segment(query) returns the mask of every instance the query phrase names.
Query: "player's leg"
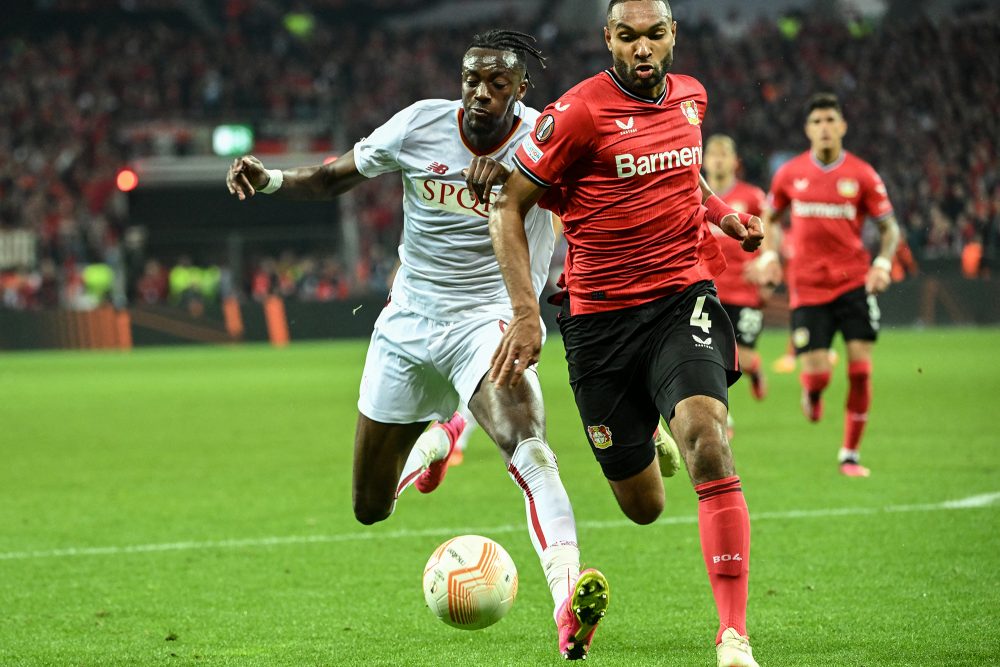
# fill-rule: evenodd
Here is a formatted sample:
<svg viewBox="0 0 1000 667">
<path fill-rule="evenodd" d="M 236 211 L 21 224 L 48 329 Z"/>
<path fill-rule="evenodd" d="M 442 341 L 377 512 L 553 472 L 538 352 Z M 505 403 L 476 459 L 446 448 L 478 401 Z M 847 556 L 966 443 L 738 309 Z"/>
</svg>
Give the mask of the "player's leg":
<svg viewBox="0 0 1000 667">
<path fill-rule="evenodd" d="M 745 636 L 750 556 L 750 520 L 739 477 L 736 472 L 726 434 L 726 405 L 715 396 L 695 395 L 679 401 L 674 408 L 674 416 L 670 423 L 686 462 L 689 474 L 699 499 L 699 529 L 703 554 L 720 621 L 715 643 L 721 642 L 723 633 L 732 627 L 739 636 Z M 725 382 L 722 369 L 713 370 L 707 362 L 688 362 L 682 370 L 682 380 L 692 387 L 714 373 L 718 382 Z"/>
<path fill-rule="evenodd" d="M 792 339 L 798 358 L 801 363 L 800 383 L 802 387 L 801 403 L 803 412 L 809 421 L 816 422 L 821 419 L 823 411 L 822 394 L 829 384 L 831 376 L 831 365 L 829 351 L 835 329 L 831 307 L 827 305 L 798 307 L 792 311 Z"/>
<path fill-rule="evenodd" d="M 463 403 L 458 408 L 457 413 L 464 421 L 464 426 L 454 448 L 448 458 L 448 465 L 451 466 L 461 465 L 464 460 L 464 454 L 472 435 L 475 431 L 478 425 L 475 419 L 467 405 Z"/>
<path fill-rule="evenodd" d="M 638 524 L 651 524 L 662 512 L 665 502 L 663 483 L 654 438 L 661 415 L 640 380 L 646 371 L 643 367 L 650 337 L 658 334 L 658 328 L 647 315 L 665 306 L 658 304 L 645 305 L 640 314 L 635 308 L 623 313 L 613 312 L 583 316 L 571 316 L 569 299 L 565 299 L 559 319 L 568 365 L 569 379 L 589 444 L 624 514 Z"/>
<path fill-rule="evenodd" d="M 391 514 L 396 498 L 433 463 L 447 457 L 450 442 L 440 429 L 424 430 L 430 421 L 450 412 L 458 402 L 457 396 L 447 380 L 439 375 L 428 360 L 426 342 L 438 324 L 389 304 L 380 315 L 376 323 L 366 357 L 358 401 L 359 416 L 355 436 L 353 495 L 356 518 L 366 525 L 383 520 Z"/>
<path fill-rule="evenodd" d="M 359 413 L 355 435 L 353 477 L 353 505 L 355 515 L 359 522 L 369 525 L 387 518 L 392 513 L 397 496 L 420 472 L 421 468 L 413 469 L 417 460 L 411 461 L 408 469 L 407 463 L 416 442 L 427 426 L 427 422 L 396 424 L 375 421 Z"/>
<path fill-rule="evenodd" d="M 760 309 L 748 307 L 734 306 L 723 304 L 730 319 L 734 324 L 738 345 L 740 370 L 750 379 L 750 391 L 755 399 L 761 400 L 766 396 L 767 390 L 766 378 L 763 371 L 761 360 L 756 348 L 763 324 L 763 313 Z"/>
<path fill-rule="evenodd" d="M 846 343 L 848 362 L 848 391 L 846 403 L 844 437 L 838 459 L 841 473 L 853 477 L 868 477 L 871 471 L 860 464 L 860 446 L 868 418 L 872 397 L 871 375 L 872 371 L 872 353 L 879 327 L 880 313 L 875 295 L 867 295 L 861 290 L 843 295 L 836 304 L 836 312 Z"/>
<path fill-rule="evenodd" d="M 580 555 L 572 506 L 561 480 L 556 457 L 546 442 L 543 400 L 536 372 L 531 368 L 517 387 L 498 388 L 484 377 L 469 406 L 480 425 L 497 445 L 507 465 L 508 473 L 521 490 L 524 497 L 529 534 L 539 558 L 553 599 L 555 620 L 559 628 L 560 652 L 567 658 L 578 659 L 586 656 L 595 630 L 607 607 L 608 587 L 603 575 L 596 571 L 580 572 Z"/>
<path fill-rule="evenodd" d="M 504 321 L 486 316 L 454 326 L 437 360 L 438 367 L 446 368 L 455 388 L 485 432 L 498 446 L 511 478 L 523 495 L 529 535 L 538 556 L 552 596 L 561 654 L 572 660 L 585 657 L 596 627 L 607 606 L 608 585 L 603 575 L 595 570 L 580 573 L 580 556 L 572 507 L 560 477 L 556 458 L 546 441 L 544 408 L 540 384 L 535 369 L 528 369 L 518 387 L 495 387 L 486 377 L 493 354 L 502 337 Z"/>
<path fill-rule="evenodd" d="M 656 349 L 650 363 L 649 389 L 654 392 L 657 408 L 670 417 L 670 427 L 680 448 L 699 501 L 699 528 L 702 550 L 719 617 L 716 645 L 720 665 L 756 666 L 746 636 L 750 549 L 750 519 L 740 480 L 736 472 L 727 435 L 728 389 L 739 376 L 735 363 L 737 354 L 735 332 L 725 311 L 711 292 L 695 288 L 686 293 L 687 307 L 693 308 L 689 322 L 678 323 Z"/>
</svg>

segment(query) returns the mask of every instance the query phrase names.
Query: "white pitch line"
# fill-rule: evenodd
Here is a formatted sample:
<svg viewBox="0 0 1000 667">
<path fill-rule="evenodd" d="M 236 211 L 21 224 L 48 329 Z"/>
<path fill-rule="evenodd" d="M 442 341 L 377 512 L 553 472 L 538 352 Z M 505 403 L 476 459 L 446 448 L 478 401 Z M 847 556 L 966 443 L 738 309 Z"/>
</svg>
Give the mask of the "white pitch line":
<svg viewBox="0 0 1000 667">
<path fill-rule="evenodd" d="M 491 527 L 443 527 L 424 529 L 400 529 L 382 532 L 376 530 L 326 535 L 277 536 L 254 538 L 202 541 L 190 541 L 123 546 L 87 547 L 75 547 L 47 550 L 0 552 L 0 561 L 83 556 L 120 555 L 176 551 L 278 546 L 304 544 L 320 544 L 359 541 L 386 540 L 421 537 L 451 536 L 457 534 L 478 534 L 487 535 L 520 532 L 525 526 L 509 524 Z M 964 510 L 990 507 L 1000 502 L 1000 491 L 937 503 L 900 505 L 877 507 L 857 507 L 751 513 L 752 521 L 824 518 L 882 514 Z M 634 525 L 629 520 L 620 519 L 603 521 L 582 521 L 577 523 L 578 528 L 591 529 L 612 529 Z M 697 523 L 697 516 L 662 517 L 654 524 L 659 526 Z"/>
</svg>

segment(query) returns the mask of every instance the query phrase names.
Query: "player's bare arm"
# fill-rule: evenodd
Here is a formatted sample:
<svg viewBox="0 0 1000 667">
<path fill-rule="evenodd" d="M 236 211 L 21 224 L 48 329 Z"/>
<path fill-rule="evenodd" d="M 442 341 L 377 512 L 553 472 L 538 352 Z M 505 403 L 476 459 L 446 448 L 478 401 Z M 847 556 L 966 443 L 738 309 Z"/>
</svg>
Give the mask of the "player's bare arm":
<svg viewBox="0 0 1000 667">
<path fill-rule="evenodd" d="M 880 250 L 868 271 L 865 286 L 868 294 L 878 294 L 884 292 L 891 283 L 891 274 L 892 264 L 900 239 L 900 230 L 894 214 L 877 221 L 881 237 Z"/>
<path fill-rule="evenodd" d="M 715 195 L 703 175 L 699 175 L 699 182 L 702 193 L 702 204 L 706 206 L 708 210 L 706 217 L 710 222 L 714 222 L 729 236 L 741 242 L 741 246 L 745 251 L 750 252 L 757 250 L 764 238 L 764 233 L 761 219 L 756 216 L 738 212 L 727 205 Z"/>
<path fill-rule="evenodd" d="M 545 191 L 515 169 L 507 180 L 491 210 L 489 222 L 490 233 L 498 263 L 511 301 L 513 316 L 491 361 L 490 381 L 499 387 L 515 386 L 519 383 L 526 368 L 539 360 L 542 338 L 537 297 L 532 286 L 529 248 L 523 222 L 529 209 L 537 203 Z"/>
<path fill-rule="evenodd" d="M 782 274 L 780 258 L 780 250 L 783 231 L 781 225 L 781 214 L 770 206 L 766 206 L 762 214 L 762 224 L 765 232 L 759 258 L 747 266 L 748 278 L 759 285 L 774 287 L 782 282 Z"/>
<path fill-rule="evenodd" d="M 510 173 L 510 169 L 500 162 L 487 156 L 475 156 L 468 168 L 462 171 L 468 186 L 475 194 L 478 201 L 484 204 L 488 202 L 489 196 L 493 187 L 505 183 Z"/>
<path fill-rule="evenodd" d="M 352 150 L 329 164 L 301 167 L 283 170 L 268 170 L 258 158 L 248 155 L 235 159 L 227 173 L 226 184 L 230 193 L 242 201 L 254 196 L 258 191 L 267 192 L 267 186 L 276 183 L 278 187 L 270 191 L 287 199 L 312 200 L 329 200 L 341 195 L 367 179 L 357 169 Z"/>
</svg>

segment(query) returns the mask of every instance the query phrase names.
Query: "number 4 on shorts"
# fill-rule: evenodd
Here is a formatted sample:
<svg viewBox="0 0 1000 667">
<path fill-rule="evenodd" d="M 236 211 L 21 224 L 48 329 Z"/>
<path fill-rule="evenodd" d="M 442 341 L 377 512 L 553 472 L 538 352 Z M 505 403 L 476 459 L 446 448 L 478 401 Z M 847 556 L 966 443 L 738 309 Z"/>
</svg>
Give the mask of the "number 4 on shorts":
<svg viewBox="0 0 1000 667">
<path fill-rule="evenodd" d="M 712 323 L 707 312 L 703 312 L 706 299 L 706 295 L 702 295 L 697 298 L 693 312 L 690 321 L 691 326 L 700 328 L 706 334 L 710 333 Z"/>
</svg>

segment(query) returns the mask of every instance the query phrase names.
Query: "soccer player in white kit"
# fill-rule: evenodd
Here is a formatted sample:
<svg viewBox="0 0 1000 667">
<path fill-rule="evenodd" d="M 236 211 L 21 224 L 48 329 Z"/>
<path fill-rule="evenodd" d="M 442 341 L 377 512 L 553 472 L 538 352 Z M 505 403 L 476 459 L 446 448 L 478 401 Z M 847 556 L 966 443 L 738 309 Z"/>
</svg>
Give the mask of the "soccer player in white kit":
<svg viewBox="0 0 1000 667">
<path fill-rule="evenodd" d="M 539 113 L 519 102 L 528 89 L 526 55 L 542 59 L 525 34 L 497 29 L 475 37 L 462 60 L 462 100 L 424 99 L 402 110 L 339 159 L 327 165 L 269 171 L 253 155 L 236 159 L 226 175 L 229 192 L 243 201 L 258 192 L 296 199 L 330 199 L 381 173 L 401 172 L 403 184 L 404 229 L 399 264 L 389 301 L 375 324 L 362 375 L 354 450 L 353 499 L 355 517 L 368 525 L 388 518 L 401 492 L 413 482 L 425 494 L 438 486 L 447 468 L 447 459 L 465 423 L 458 413 L 446 424 L 461 400 L 500 449 L 511 477 L 523 492 L 530 536 L 543 568 L 554 601 L 560 653 L 568 659 L 585 658 L 594 632 L 607 607 L 609 588 L 605 576 L 593 568 L 581 572 L 573 510 L 558 473 L 556 458 L 546 442 L 542 393 L 533 367 L 517 387 L 497 387 L 484 377 L 513 310 L 489 239 L 488 218 L 494 190 L 506 180 L 511 155 L 534 126 Z M 549 212 L 534 207 L 524 222 L 530 248 L 534 290 L 541 293 L 555 242 Z"/>
</svg>

